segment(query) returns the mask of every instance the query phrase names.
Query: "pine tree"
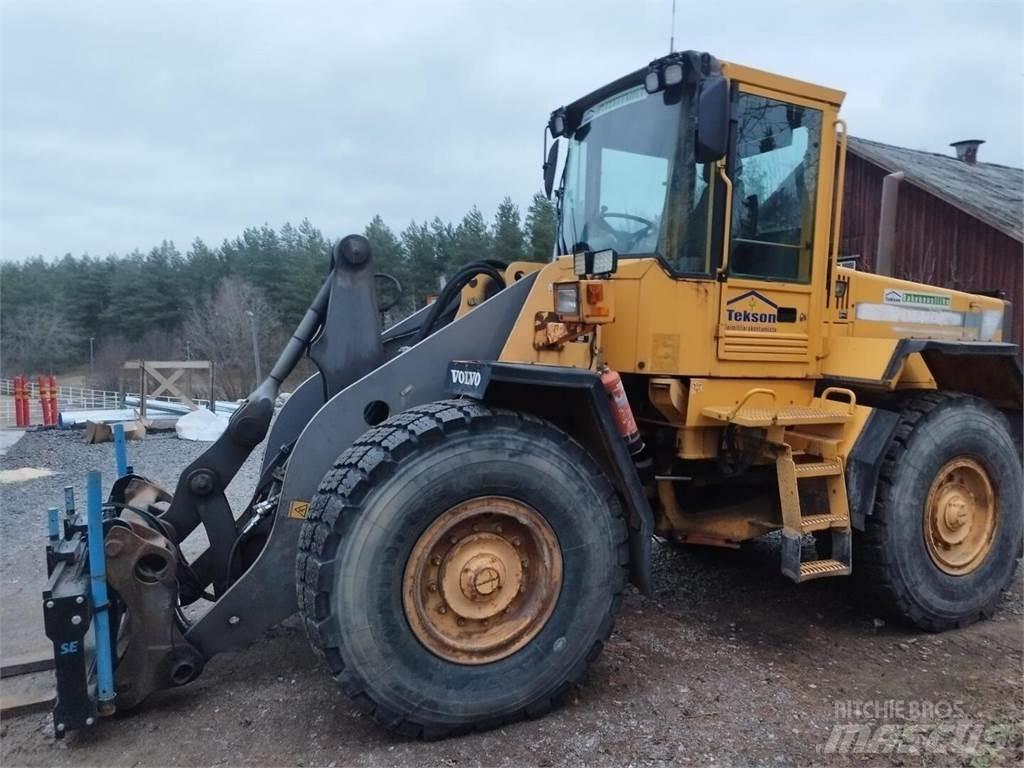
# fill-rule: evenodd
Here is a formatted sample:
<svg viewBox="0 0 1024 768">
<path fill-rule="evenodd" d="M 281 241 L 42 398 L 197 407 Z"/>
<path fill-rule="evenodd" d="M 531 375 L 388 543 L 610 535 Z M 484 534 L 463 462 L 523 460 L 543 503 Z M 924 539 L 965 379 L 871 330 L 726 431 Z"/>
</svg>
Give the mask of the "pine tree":
<svg viewBox="0 0 1024 768">
<path fill-rule="evenodd" d="M 526 216 L 527 259 L 537 262 L 550 261 L 554 252 L 556 231 L 556 213 L 554 205 L 543 194 L 538 192 L 534 195 Z"/>
<path fill-rule="evenodd" d="M 525 255 L 525 244 L 519 209 L 507 195 L 498 206 L 493 227 L 493 258 L 506 263 L 522 260 Z"/>
<path fill-rule="evenodd" d="M 406 281 L 403 285 L 404 299 L 412 310 L 423 307 L 429 295 L 438 293 L 438 278 L 442 270 L 436 247 L 436 238 L 430 227 L 426 223 L 418 225 L 414 220 L 401 234 L 402 245 L 406 256 Z"/>
<path fill-rule="evenodd" d="M 329 244 L 320 231 L 304 218 L 297 228 L 286 222 L 280 229 L 280 237 L 286 265 L 278 289 L 272 296 L 272 303 L 277 304 L 279 317 L 286 328 L 293 328 L 301 319 L 325 278 L 330 264 Z"/>
<path fill-rule="evenodd" d="M 376 271 L 391 274 L 401 282 L 404 276 L 404 269 L 402 245 L 398 238 L 391 229 L 382 219 L 379 215 L 375 215 L 365 229 L 363 233 L 370 243 L 372 258 Z"/>
<path fill-rule="evenodd" d="M 457 268 L 474 261 L 492 258 L 493 241 L 484 217 L 478 208 L 474 205 L 455 229 L 454 240 L 452 247 L 451 262 L 447 266 L 448 272 L 454 272 Z"/>
<path fill-rule="evenodd" d="M 433 240 L 436 258 L 440 274 L 448 273 L 454 261 L 455 229 L 450 222 L 443 222 L 439 217 L 435 217 L 430 224 L 430 229 Z"/>
<path fill-rule="evenodd" d="M 186 255 L 186 281 L 189 288 L 189 299 L 194 304 L 199 304 L 212 298 L 220 281 L 224 276 L 226 269 L 218 252 L 211 250 L 201 238 L 196 237 Z"/>
</svg>

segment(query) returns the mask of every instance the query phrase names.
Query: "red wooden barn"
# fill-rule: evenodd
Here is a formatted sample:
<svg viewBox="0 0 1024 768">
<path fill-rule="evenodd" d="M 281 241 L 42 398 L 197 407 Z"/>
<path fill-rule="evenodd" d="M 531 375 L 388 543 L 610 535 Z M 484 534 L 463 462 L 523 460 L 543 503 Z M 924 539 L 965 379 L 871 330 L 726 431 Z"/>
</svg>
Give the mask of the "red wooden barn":
<svg viewBox="0 0 1024 768">
<path fill-rule="evenodd" d="M 857 257 L 856 268 L 879 272 L 878 253 L 883 180 L 893 174 L 887 185 L 896 198 L 891 271 L 892 276 L 973 292 L 1000 293 L 1013 304 L 1013 340 L 1021 344 L 1024 272 L 1024 170 L 976 160 L 980 141 L 955 142 L 955 153 L 945 155 L 893 146 L 850 136 L 848 143 L 840 258 Z"/>
</svg>

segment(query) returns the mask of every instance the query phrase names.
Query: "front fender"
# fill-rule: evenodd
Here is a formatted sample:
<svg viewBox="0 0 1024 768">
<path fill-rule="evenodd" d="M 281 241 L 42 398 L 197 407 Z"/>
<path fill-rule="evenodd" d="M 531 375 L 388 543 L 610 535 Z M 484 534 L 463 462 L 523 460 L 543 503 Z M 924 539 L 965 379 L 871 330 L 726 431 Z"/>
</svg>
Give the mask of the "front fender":
<svg viewBox="0 0 1024 768">
<path fill-rule="evenodd" d="M 597 373 L 579 368 L 480 361 L 454 361 L 448 367 L 447 384 L 449 394 L 472 397 L 494 405 L 532 413 L 555 424 L 578 440 L 603 466 L 617 490 L 628 512 L 631 580 L 646 596 L 652 594 L 651 541 L 654 530 L 654 517 L 635 464 L 616 426 L 608 396 Z"/>
</svg>

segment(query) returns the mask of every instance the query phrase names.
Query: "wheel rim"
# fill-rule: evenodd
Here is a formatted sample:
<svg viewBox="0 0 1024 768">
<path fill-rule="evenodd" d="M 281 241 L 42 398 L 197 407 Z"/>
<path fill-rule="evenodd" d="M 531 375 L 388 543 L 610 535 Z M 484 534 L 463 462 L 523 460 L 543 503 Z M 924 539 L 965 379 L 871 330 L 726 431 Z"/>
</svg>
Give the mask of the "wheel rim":
<svg viewBox="0 0 1024 768">
<path fill-rule="evenodd" d="M 425 530 L 414 546 L 405 569 L 403 585 L 403 607 L 411 629 L 423 645 L 442 658 L 462 664 L 483 664 L 507 657 L 531 641 L 544 626 L 555 607 L 562 583 L 562 557 L 556 536 L 544 518 L 529 505 L 509 498 L 490 496 L 471 499 L 449 509 Z"/>
<path fill-rule="evenodd" d="M 930 556 L 936 565 L 945 572 L 954 575 L 962 575 L 972 572 L 984 560 L 991 548 L 996 527 L 997 509 L 994 492 L 987 473 L 976 460 L 961 457 L 948 462 L 941 468 L 931 486 L 925 508 L 925 538 Z"/>
</svg>

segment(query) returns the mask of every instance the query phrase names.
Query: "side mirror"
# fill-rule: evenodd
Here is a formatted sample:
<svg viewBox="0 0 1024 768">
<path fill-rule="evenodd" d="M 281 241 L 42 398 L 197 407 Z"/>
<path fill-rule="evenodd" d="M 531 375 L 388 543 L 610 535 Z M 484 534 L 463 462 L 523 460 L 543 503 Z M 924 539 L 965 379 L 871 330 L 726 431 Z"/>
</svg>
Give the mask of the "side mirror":
<svg viewBox="0 0 1024 768">
<path fill-rule="evenodd" d="M 729 84 L 726 78 L 720 75 L 708 77 L 701 81 L 698 103 L 696 137 L 695 160 L 699 163 L 713 162 L 722 159 L 727 154 L 730 112 Z"/>
<path fill-rule="evenodd" d="M 559 143 L 556 139 L 549 149 L 546 160 L 543 165 L 544 188 L 546 196 L 550 199 L 552 193 L 558 157 L 558 149 Z"/>
</svg>

